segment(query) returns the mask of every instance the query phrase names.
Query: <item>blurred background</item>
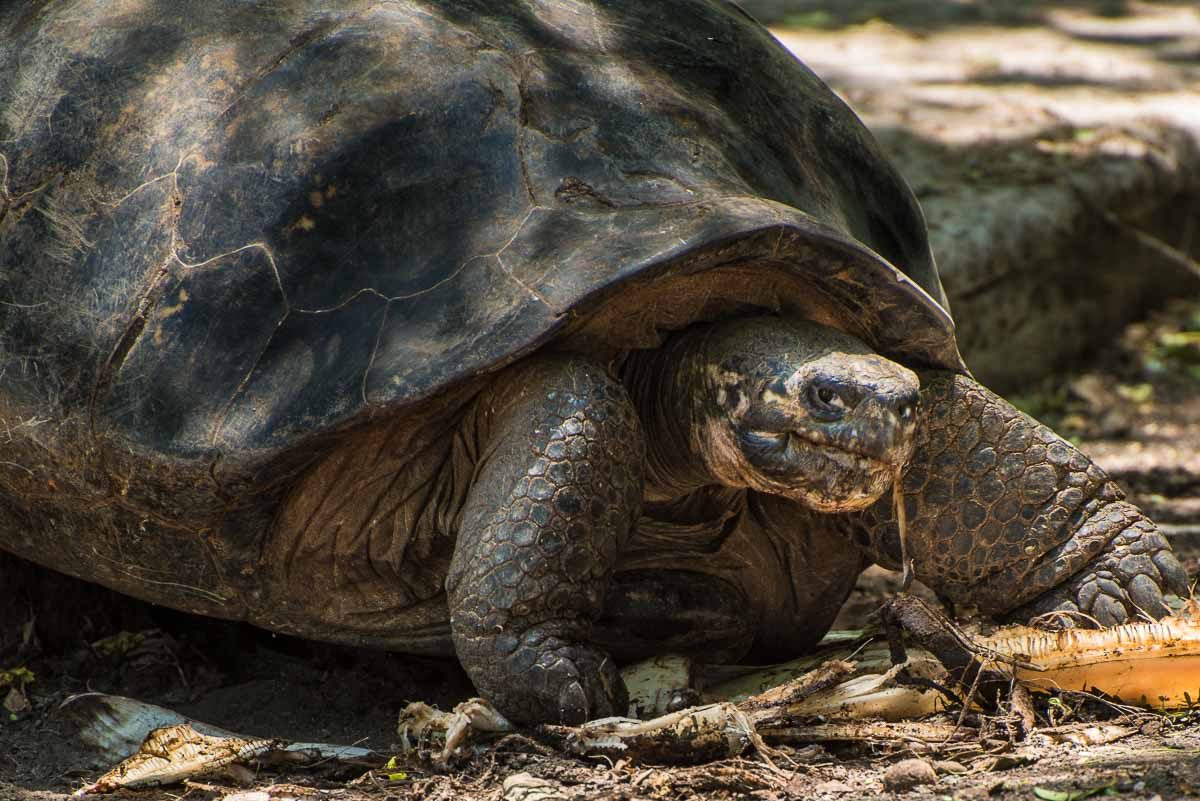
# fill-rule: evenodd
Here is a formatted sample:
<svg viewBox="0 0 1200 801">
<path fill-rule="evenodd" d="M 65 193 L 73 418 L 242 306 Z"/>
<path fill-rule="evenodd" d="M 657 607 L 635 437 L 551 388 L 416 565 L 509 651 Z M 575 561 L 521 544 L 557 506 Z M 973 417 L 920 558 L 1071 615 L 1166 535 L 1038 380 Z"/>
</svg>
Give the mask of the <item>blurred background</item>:
<svg viewBox="0 0 1200 801">
<path fill-rule="evenodd" d="M 1043 23 L 1046 10 L 1061 9 L 1083 10 L 1098 16 L 1118 17 L 1135 13 L 1138 3 L 1127 0 L 736 0 L 764 24 L 785 26 L 834 27 L 881 19 L 895 24 L 927 28 L 931 26 L 987 23 L 1013 25 Z"/>
<path fill-rule="evenodd" d="M 878 135 L 923 203 L 969 364 L 988 383 L 1005 392 L 1018 391 L 1031 379 L 1097 352 L 1120 327 L 1170 298 L 1196 293 L 1200 174 L 1200 4 L 1117 2 L 1110 0 L 1065 2 L 938 0 L 746 0 L 743 5 L 771 25 L 779 39 L 839 92 Z"/>
<path fill-rule="evenodd" d="M 1200 570 L 1200 24 L 1200 3 L 1105 0 L 744 0 L 740 3 L 840 94 L 870 126 L 921 200 L 966 360 L 978 377 L 1091 453 L 1169 533 L 1194 577 Z M 869 607 L 880 588 L 867 587 L 861 602 Z"/>
</svg>

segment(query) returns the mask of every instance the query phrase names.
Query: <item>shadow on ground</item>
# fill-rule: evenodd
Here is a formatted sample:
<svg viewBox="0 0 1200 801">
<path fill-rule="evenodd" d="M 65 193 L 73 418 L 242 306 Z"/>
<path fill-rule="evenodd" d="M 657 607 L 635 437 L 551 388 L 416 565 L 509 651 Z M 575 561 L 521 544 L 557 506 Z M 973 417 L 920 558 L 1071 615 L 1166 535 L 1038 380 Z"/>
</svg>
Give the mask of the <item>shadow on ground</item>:
<svg viewBox="0 0 1200 801">
<path fill-rule="evenodd" d="M 877 19 L 918 33 L 972 25 L 1024 26 L 1046 24 L 1055 11 L 1082 11 L 1099 17 L 1118 18 L 1131 15 L 1139 5 L 1148 5 L 1127 0 L 1006 0 L 999 2 L 984 0 L 738 0 L 742 6 L 766 24 L 782 27 L 832 29 L 860 24 Z"/>
</svg>

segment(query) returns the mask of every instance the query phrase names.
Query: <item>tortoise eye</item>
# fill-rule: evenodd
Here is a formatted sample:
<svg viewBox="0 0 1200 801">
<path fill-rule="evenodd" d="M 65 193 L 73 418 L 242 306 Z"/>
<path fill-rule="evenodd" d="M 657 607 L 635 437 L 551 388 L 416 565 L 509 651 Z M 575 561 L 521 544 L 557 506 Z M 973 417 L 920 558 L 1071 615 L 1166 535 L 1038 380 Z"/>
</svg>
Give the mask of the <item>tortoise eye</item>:
<svg viewBox="0 0 1200 801">
<path fill-rule="evenodd" d="M 841 395 L 834 389 L 825 385 L 810 386 L 809 393 L 809 403 L 820 414 L 839 417 L 847 410 L 847 405 Z"/>
<path fill-rule="evenodd" d="M 846 409 L 846 404 L 842 397 L 835 391 L 828 387 L 823 386 L 816 389 L 816 395 L 821 404 L 834 409 Z"/>
</svg>

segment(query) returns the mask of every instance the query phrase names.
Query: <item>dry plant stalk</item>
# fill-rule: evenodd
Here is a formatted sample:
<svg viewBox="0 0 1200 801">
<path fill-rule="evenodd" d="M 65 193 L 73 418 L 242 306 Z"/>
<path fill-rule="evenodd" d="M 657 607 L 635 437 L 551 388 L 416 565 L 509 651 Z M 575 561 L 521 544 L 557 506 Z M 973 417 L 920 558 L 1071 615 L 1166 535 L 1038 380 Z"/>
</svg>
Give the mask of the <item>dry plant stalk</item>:
<svg viewBox="0 0 1200 801">
<path fill-rule="evenodd" d="M 837 659 L 832 659 L 794 679 L 754 695 L 741 702 L 738 707 L 749 715 L 757 723 L 779 714 L 779 710 L 801 702 L 818 693 L 834 687 L 855 673 L 855 663 Z"/>
<path fill-rule="evenodd" d="M 567 753 L 663 764 L 694 763 L 735 756 L 753 746 L 769 759 L 773 750 L 763 741 L 813 742 L 843 740 L 905 743 L 911 746 L 956 740 L 972 733 L 954 724 L 913 720 L 944 709 L 945 701 L 939 692 L 895 683 L 896 673 L 904 666 L 911 675 L 942 680 L 945 673 L 930 654 L 911 648 L 907 662 L 880 673 L 863 671 L 881 669 L 881 644 L 856 656 L 860 663 L 831 658 L 783 683 L 763 689 L 759 683 L 766 675 L 779 676 L 779 666 L 737 677 L 711 689 L 744 698 L 737 705 L 724 700 L 669 713 L 647 721 L 611 717 L 575 727 L 543 726 L 540 733 Z M 1165 707 L 1189 706 L 1200 700 L 1200 616 L 1194 603 L 1192 613 L 1152 623 L 1134 623 L 1103 630 L 1041 631 L 1022 627 L 1010 628 L 973 643 L 1025 685 L 1036 689 L 1099 690 L 1124 702 Z M 183 723 L 153 730 L 136 754 L 78 794 L 110 791 L 118 787 L 169 783 L 284 750 L 290 757 L 343 756 L 336 747 L 245 738 L 221 732 L 213 737 Z M 401 735 L 422 740 L 445 738 L 441 756 L 445 760 L 475 732 L 506 733 L 514 728 L 483 699 L 471 699 L 446 714 L 422 704 L 412 704 L 401 715 Z M 171 719 L 173 713 L 126 699 L 97 695 L 110 718 L 108 728 L 120 735 L 129 721 Z M 691 668 L 664 672 L 660 678 L 687 676 Z M 93 709 L 91 716 L 102 722 L 107 718 Z M 818 716 L 824 722 L 805 725 Z"/>
<path fill-rule="evenodd" d="M 906 509 L 904 501 L 902 485 L 903 471 L 902 467 L 897 467 L 893 479 L 893 499 L 894 513 L 897 525 L 901 554 L 902 575 L 900 592 L 907 592 L 911 585 L 914 575 L 913 563 L 909 553 L 907 534 Z"/>
<path fill-rule="evenodd" d="M 110 793 L 122 787 L 152 786 L 172 784 L 195 776 L 216 772 L 235 764 L 242 764 L 256 759 L 279 747 L 278 740 L 230 738 L 209 736 L 196 731 L 191 725 L 184 723 L 153 730 L 143 742 L 138 752 L 101 777 L 94 783 L 77 790 L 73 795 L 78 796 L 95 793 Z"/>
<path fill-rule="evenodd" d="M 1125 703 L 1164 708 L 1185 707 L 1200 703 L 1200 618 L 1192 614 L 1148 623 L 1130 623 L 1107 629 L 1071 629 L 1049 632 L 1026 628 L 1006 629 L 979 642 L 984 647 L 1029 661 L 1042 670 L 1015 669 L 1016 678 L 1029 687 L 1042 690 L 1100 691 Z"/>
<path fill-rule="evenodd" d="M 762 741 L 749 717 L 732 703 L 714 703 L 669 713 L 648 721 L 620 718 L 601 719 L 576 726 L 542 726 L 542 730 L 561 750 L 581 756 L 604 756 L 614 759 L 626 758 L 638 763 L 663 764 L 693 764 L 738 756 L 752 744 L 765 753 L 770 751 Z"/>
<path fill-rule="evenodd" d="M 294 743 L 277 739 L 248 737 L 186 718 L 170 710 L 133 699 L 96 692 L 70 697 L 60 708 L 65 716 L 78 724 L 80 739 L 98 750 L 108 759 L 123 761 L 94 783 L 76 791 L 75 796 L 112 792 L 119 788 L 165 785 L 216 772 L 230 772 L 256 762 L 280 762 L 296 764 L 313 764 L 331 761 L 355 765 L 373 765 L 383 763 L 380 755 L 366 748 L 319 743 Z"/>
<path fill-rule="evenodd" d="M 848 720 L 800 725 L 786 729 L 782 728 L 770 733 L 770 739 L 799 743 L 857 742 L 880 744 L 906 745 L 918 751 L 923 750 L 920 746 L 943 746 L 950 743 L 975 742 L 978 738 L 978 730 L 941 719 L 925 721 L 891 722 L 876 720 Z"/>
<path fill-rule="evenodd" d="M 802 734 L 810 729 L 799 722 L 819 718 L 843 721 L 824 729 L 831 739 L 890 739 L 894 741 L 923 740 L 913 732 L 922 731 L 930 741 L 947 736 L 941 728 L 911 723 L 912 732 L 886 735 L 890 723 L 882 721 L 863 727 L 862 718 L 881 717 L 888 721 L 922 717 L 944 708 L 944 699 L 935 691 L 897 685 L 894 681 L 899 665 L 883 673 L 865 673 L 853 662 L 831 659 L 785 682 L 753 694 L 736 704 L 721 700 L 641 721 L 624 718 L 611 718 L 590 722 L 577 727 L 551 726 L 541 727 L 558 748 L 576 754 L 659 764 L 695 763 L 739 755 L 752 745 L 768 758 L 773 750 L 764 742 L 813 741 Z M 727 698 L 743 694 L 737 690 L 756 684 L 760 674 L 752 673 L 713 688 L 713 692 L 728 692 Z"/>
</svg>

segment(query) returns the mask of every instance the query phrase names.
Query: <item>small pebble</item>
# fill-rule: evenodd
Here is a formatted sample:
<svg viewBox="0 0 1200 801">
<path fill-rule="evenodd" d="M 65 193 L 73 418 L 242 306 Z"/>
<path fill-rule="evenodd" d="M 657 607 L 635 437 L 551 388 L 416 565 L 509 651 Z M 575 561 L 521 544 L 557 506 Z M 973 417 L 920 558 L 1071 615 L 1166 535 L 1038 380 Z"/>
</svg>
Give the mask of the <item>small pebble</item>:
<svg viewBox="0 0 1200 801">
<path fill-rule="evenodd" d="M 890 766 L 885 772 L 883 779 L 883 783 L 886 789 L 895 792 L 904 792 L 921 785 L 928 785 L 937 783 L 937 776 L 935 770 L 927 761 L 913 758 L 901 761 Z"/>
<path fill-rule="evenodd" d="M 563 787 L 557 783 L 546 779 L 535 777 L 528 773 L 517 773 L 506 778 L 503 783 L 503 801 L 566 801 L 567 796 Z"/>
<path fill-rule="evenodd" d="M 847 793 L 854 792 L 854 788 L 844 782 L 836 780 L 831 780 L 819 784 L 814 788 L 817 794 L 832 793 Z"/>
</svg>

